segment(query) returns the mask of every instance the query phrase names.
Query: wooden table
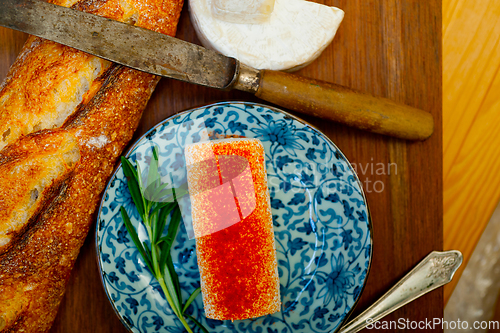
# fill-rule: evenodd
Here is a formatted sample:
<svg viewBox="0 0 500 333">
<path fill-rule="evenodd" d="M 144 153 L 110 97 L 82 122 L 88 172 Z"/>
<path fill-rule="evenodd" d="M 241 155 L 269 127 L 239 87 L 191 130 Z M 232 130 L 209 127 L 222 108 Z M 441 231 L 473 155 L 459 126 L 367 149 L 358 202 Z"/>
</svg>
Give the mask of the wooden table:
<svg viewBox="0 0 500 333">
<path fill-rule="evenodd" d="M 488 223 L 500 199 L 500 179 L 498 171 L 500 167 L 500 136 L 498 135 L 500 90 L 500 57 L 496 56 L 500 39 L 500 26 L 498 22 L 498 11 L 500 7 L 499 1 L 489 0 L 480 2 L 465 0 L 444 0 L 443 5 L 443 126 L 443 197 L 444 215 L 443 219 L 444 249 L 458 249 L 464 254 L 464 262 L 457 272 L 453 281 L 444 288 L 445 303 L 449 298 Z"/>
<path fill-rule="evenodd" d="M 396 100 L 432 112 L 436 126 L 433 136 L 424 142 L 407 142 L 364 132 L 309 117 L 302 117 L 317 127 L 332 139 L 344 153 L 357 170 L 364 187 L 372 216 L 374 235 L 374 255 L 368 281 L 354 315 L 371 304 L 432 250 L 441 250 L 443 245 L 442 232 L 442 142 L 441 119 L 441 1 L 404 0 L 400 1 L 323 0 L 322 3 L 337 6 L 345 11 L 346 15 L 334 41 L 314 63 L 299 72 L 302 75 L 340 84 Z M 126 332 L 107 300 L 99 277 L 94 242 L 95 235 L 91 231 L 77 261 L 64 298 L 51 332 Z M 258 100 L 252 96 L 241 92 L 224 92 L 164 79 L 160 83 L 148 105 L 135 137 L 139 136 L 159 121 L 179 111 L 212 102 L 228 100 Z M 442 290 L 437 290 L 417 300 L 384 319 L 395 320 L 401 318 L 416 321 L 443 317 L 443 301 Z M 23 34 L 0 28 L 0 77 L 4 77 L 26 38 Z M 199 43 L 190 24 L 187 10 L 183 11 L 177 37 Z M 393 163 L 390 172 L 387 166 Z"/>
</svg>

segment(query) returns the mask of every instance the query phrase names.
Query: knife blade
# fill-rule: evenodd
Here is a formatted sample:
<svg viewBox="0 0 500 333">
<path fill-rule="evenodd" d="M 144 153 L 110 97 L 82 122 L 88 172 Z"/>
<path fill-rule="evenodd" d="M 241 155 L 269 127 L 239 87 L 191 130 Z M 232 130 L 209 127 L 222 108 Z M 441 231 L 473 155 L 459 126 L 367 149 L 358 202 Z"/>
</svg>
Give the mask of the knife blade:
<svg viewBox="0 0 500 333">
<path fill-rule="evenodd" d="M 430 113 L 384 98 L 363 93 L 335 84 L 271 70 L 258 70 L 245 65 L 235 59 L 197 45 L 139 27 L 115 21 L 95 15 L 37 0 L 0 0 L 0 25 L 60 43 L 94 55 L 141 71 L 205 86 L 221 89 L 236 89 L 252 93 L 258 97 L 275 104 L 296 111 L 331 120 L 376 133 L 412 140 L 422 140 L 428 138 L 433 132 L 433 119 Z"/>
</svg>

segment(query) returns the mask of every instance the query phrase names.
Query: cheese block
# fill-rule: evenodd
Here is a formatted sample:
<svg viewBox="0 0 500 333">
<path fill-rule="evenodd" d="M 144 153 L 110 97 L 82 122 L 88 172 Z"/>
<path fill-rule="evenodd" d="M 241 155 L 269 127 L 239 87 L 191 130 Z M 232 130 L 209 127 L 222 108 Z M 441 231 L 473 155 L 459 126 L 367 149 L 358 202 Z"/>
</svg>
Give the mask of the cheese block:
<svg viewBox="0 0 500 333">
<path fill-rule="evenodd" d="M 236 22 L 229 22 L 231 16 L 227 15 L 221 20 L 212 13 L 213 1 L 239 1 L 237 0 L 189 0 L 189 6 L 192 23 L 202 44 L 223 54 L 237 59 L 248 66 L 259 69 L 284 70 L 292 71 L 302 68 L 317 58 L 326 47 L 331 43 L 344 16 L 344 12 L 337 8 L 303 0 L 275 0 L 274 9 L 267 20 L 258 24 L 244 23 L 245 20 L 236 18 Z M 251 0 L 250 3 L 258 3 L 264 0 Z"/>
<path fill-rule="evenodd" d="M 271 13 L 273 12 L 275 0 L 213 0 L 211 8 L 214 17 L 223 21 L 237 23 L 261 23 L 269 20 Z"/>
<path fill-rule="evenodd" d="M 186 163 L 188 167 L 188 184 L 191 198 L 193 225 L 195 232 L 197 257 L 201 278 L 201 286 L 205 313 L 207 318 L 222 320 L 238 320 L 263 316 L 280 311 L 280 288 L 269 194 L 268 190 L 263 147 L 259 139 L 231 138 L 188 145 L 185 149 Z M 217 225 L 225 213 L 234 222 L 223 226 Z M 247 164 L 241 162 L 236 168 L 232 156 L 243 157 Z M 204 195 L 207 191 L 213 193 L 208 196 Z M 211 208 L 206 201 L 214 203 Z M 231 195 L 222 194 L 227 190 Z M 241 218 L 234 220 L 235 215 Z"/>
</svg>

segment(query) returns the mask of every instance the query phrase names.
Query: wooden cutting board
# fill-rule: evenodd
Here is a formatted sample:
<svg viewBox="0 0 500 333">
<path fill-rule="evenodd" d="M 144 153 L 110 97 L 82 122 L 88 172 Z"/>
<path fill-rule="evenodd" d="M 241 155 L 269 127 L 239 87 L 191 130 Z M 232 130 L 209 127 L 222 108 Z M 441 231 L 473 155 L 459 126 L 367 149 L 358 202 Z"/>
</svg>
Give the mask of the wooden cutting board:
<svg viewBox="0 0 500 333">
<path fill-rule="evenodd" d="M 404 0 L 400 1 L 352 0 L 323 0 L 319 2 L 344 9 L 346 15 L 334 41 L 314 63 L 299 72 L 302 75 L 344 85 L 379 96 L 387 97 L 433 113 L 436 127 L 433 136 L 424 142 L 407 142 L 364 132 L 310 117 L 300 116 L 318 128 L 331 138 L 344 153 L 357 171 L 364 187 L 372 216 L 374 245 L 374 253 L 371 270 L 365 289 L 353 315 L 357 314 L 378 298 L 432 250 L 442 250 L 442 210 L 441 51 L 441 1 Z M 63 301 L 51 332 L 126 332 L 110 305 L 101 284 L 96 259 L 94 232 L 90 232 L 78 258 Z M 224 92 L 166 79 L 162 79 L 147 107 L 135 138 L 141 135 L 158 122 L 178 111 L 218 101 L 231 100 L 258 101 L 254 96 L 238 91 Z M 384 319 L 389 320 L 407 319 L 411 321 L 423 321 L 444 316 L 442 290 L 437 290 L 417 300 Z M 0 28 L 0 78 L 4 78 L 26 38 L 23 34 Z M 182 15 L 177 36 L 182 39 L 198 43 L 185 8 Z"/>
</svg>

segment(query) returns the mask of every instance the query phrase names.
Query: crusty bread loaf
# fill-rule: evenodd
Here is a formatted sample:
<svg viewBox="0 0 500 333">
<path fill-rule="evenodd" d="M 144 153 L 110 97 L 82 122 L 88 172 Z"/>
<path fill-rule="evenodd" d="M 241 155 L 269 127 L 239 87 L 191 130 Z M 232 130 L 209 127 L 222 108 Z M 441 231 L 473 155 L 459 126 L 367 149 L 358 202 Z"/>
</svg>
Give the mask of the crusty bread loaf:
<svg viewBox="0 0 500 333">
<path fill-rule="evenodd" d="M 0 100 L 0 170 L 10 170 L 8 174 L 0 178 L 0 185 L 5 192 L 1 196 L 8 199 L 10 195 L 33 199 L 35 206 L 28 209 L 5 251 L 0 254 L 0 332 L 43 332 L 49 329 L 54 319 L 73 265 L 90 226 L 102 192 L 119 156 L 136 129 L 143 110 L 159 78 L 101 60 L 64 46 L 31 36 L 1 87 Z M 74 4 L 70 1 L 52 1 L 59 4 L 148 28 L 174 36 L 183 0 L 82 0 Z M 37 169 L 38 173 L 21 189 L 8 185 L 13 179 L 21 179 L 22 175 L 14 172 L 16 163 L 28 170 Z M 0 216 L 0 227 L 12 224 L 12 213 Z M 26 204 L 3 201 L 8 209 L 27 207 Z M 65 142 L 57 148 L 42 147 L 41 142 Z M 42 196 L 31 195 L 30 185 L 35 189 L 43 184 Z M 53 174 L 47 171 L 52 164 L 58 166 Z"/>
<path fill-rule="evenodd" d="M 59 187 L 67 177 L 80 156 L 76 138 L 67 131 L 46 131 L 38 135 L 24 137 L 13 144 L 0 155 L 0 209 L 0 254 L 5 252 L 15 240 L 16 236 L 22 234 L 40 210 L 57 194 Z"/>
<path fill-rule="evenodd" d="M 188 175 L 188 182 L 191 199 L 193 227 L 196 237 L 196 247 L 205 314 L 209 318 L 221 320 L 238 320 L 263 316 L 280 311 L 280 286 L 277 263 L 269 192 L 267 186 L 267 176 L 264 159 L 264 149 L 259 139 L 239 138 L 231 138 L 215 141 L 198 143 L 186 146 L 185 152 Z M 228 158 L 234 156 L 245 158 L 244 163 Z M 231 223 L 227 223 L 232 214 L 238 218 Z M 210 163 L 211 158 L 216 161 Z"/>
<path fill-rule="evenodd" d="M 112 63 L 107 61 L 56 43 L 31 36 L 27 41 L 23 49 L 0 87 L 0 149 L 24 135 L 44 129 L 60 127 L 69 116 L 74 113 L 79 105 L 88 103 L 100 88 L 104 81 L 99 79 Z M 71 1 L 53 0 L 55 4 L 74 7 L 73 8 L 139 26 L 169 35 L 175 34 L 178 19 L 183 0 L 130 0 L 126 1 L 110 0 Z"/>
<path fill-rule="evenodd" d="M 83 102 L 88 102 L 100 87 L 102 80 L 97 80 L 111 64 L 107 61 L 53 42 L 30 36 L 21 54 L 11 69 L 8 77 L 0 93 L 0 149 L 24 135 L 44 129 L 50 129 L 62 126 L 67 117 L 74 113 L 78 106 Z"/>
</svg>

